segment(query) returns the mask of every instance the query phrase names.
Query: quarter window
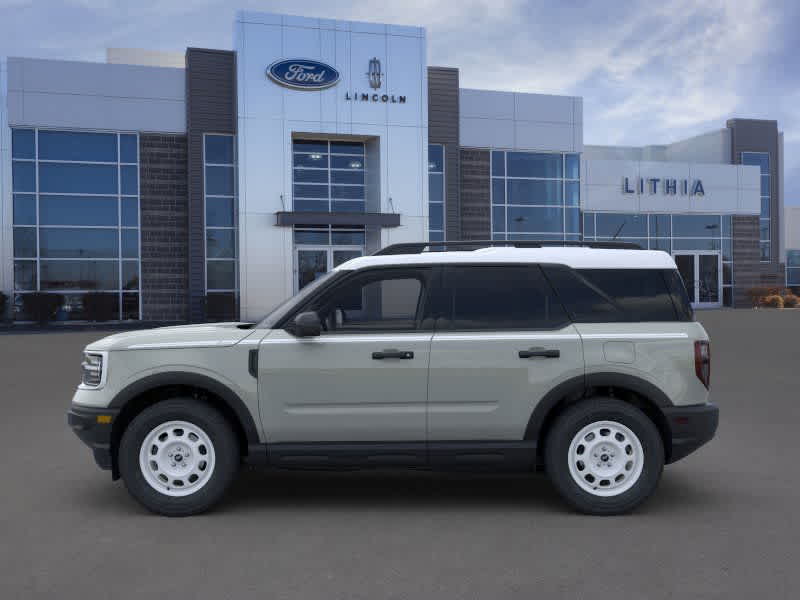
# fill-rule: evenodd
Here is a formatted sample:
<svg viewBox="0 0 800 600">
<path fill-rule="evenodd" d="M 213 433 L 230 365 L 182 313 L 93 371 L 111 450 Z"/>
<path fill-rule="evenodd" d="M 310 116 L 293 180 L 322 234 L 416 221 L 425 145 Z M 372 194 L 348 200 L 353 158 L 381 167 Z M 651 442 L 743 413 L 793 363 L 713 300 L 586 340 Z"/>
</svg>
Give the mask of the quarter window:
<svg viewBox="0 0 800 600">
<path fill-rule="evenodd" d="M 454 330 L 520 330 L 557 328 L 567 323 L 567 316 L 541 272 L 538 266 L 466 266 L 446 268 L 442 316 L 446 326 Z"/>
</svg>

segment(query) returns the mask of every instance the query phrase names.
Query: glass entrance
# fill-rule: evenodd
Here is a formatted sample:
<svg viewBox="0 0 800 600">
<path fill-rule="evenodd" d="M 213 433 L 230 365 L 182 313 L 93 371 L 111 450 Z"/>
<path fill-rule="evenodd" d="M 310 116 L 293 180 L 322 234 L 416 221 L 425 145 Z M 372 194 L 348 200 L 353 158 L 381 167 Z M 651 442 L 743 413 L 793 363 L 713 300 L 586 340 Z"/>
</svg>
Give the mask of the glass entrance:
<svg viewBox="0 0 800 600">
<path fill-rule="evenodd" d="M 712 308 L 721 306 L 721 257 L 719 252 L 687 252 L 685 253 L 675 253 L 674 258 L 680 274 L 684 281 L 690 301 L 695 308 Z"/>
<path fill-rule="evenodd" d="M 363 249 L 356 247 L 297 247 L 295 251 L 295 291 L 298 291 L 325 273 L 349 260 L 363 255 Z"/>
</svg>

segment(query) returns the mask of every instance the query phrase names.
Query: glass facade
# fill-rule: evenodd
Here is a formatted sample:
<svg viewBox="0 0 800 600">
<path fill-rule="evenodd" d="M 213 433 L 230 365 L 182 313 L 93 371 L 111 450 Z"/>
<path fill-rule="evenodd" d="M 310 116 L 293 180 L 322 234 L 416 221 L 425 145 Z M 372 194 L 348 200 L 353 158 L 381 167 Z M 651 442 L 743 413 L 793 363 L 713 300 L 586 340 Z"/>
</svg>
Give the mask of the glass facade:
<svg viewBox="0 0 800 600">
<path fill-rule="evenodd" d="M 315 140 L 304 140 L 294 139 L 293 144 L 293 207 L 295 211 L 352 212 L 365 212 L 365 146 L 363 142 Z"/>
<path fill-rule="evenodd" d="M 140 319 L 139 179 L 138 134 L 24 129 L 13 129 L 12 134 L 13 244 L 14 266 L 14 303 L 15 319 L 26 320 L 26 294 L 39 291 L 57 293 L 62 301 L 55 315 L 56 320 L 83 320 L 95 318 L 91 308 L 103 304 L 106 318 L 127 320 Z"/>
<path fill-rule="evenodd" d="M 800 287 L 800 250 L 796 249 L 787 250 L 786 269 L 786 281 L 787 287 Z"/>
<path fill-rule="evenodd" d="M 746 165 L 759 166 L 761 174 L 761 196 L 760 231 L 760 258 L 762 262 L 769 262 L 771 259 L 771 246 L 770 225 L 771 209 L 770 205 L 771 195 L 770 166 L 770 155 L 766 152 L 741 152 L 741 164 Z"/>
<path fill-rule="evenodd" d="M 492 238 L 498 240 L 580 240 L 580 160 L 578 154 L 520 152 L 495 150 L 491 152 L 491 202 L 492 206 L 491 223 Z"/>
<path fill-rule="evenodd" d="M 206 290 L 211 304 L 232 305 L 238 289 L 237 248 L 237 212 L 236 151 L 235 136 L 223 134 L 204 134 L 205 215 L 206 263 Z"/>
<path fill-rule="evenodd" d="M 366 242 L 366 233 L 364 227 L 350 226 L 305 226 L 299 225 L 294 228 L 293 234 L 295 250 L 295 290 L 298 291 L 328 271 L 351 259 L 363 255 Z"/>
<path fill-rule="evenodd" d="M 429 241 L 444 241 L 445 237 L 444 210 L 445 192 L 444 163 L 444 146 L 440 144 L 430 144 L 428 148 L 429 194 Z"/>
<path fill-rule="evenodd" d="M 728 215 L 700 214 L 649 214 L 585 212 L 583 216 L 583 237 L 587 240 L 606 241 L 615 240 L 635 243 L 646 249 L 662 250 L 671 254 L 680 252 L 705 251 L 717 252 L 721 256 L 723 305 L 728 306 L 732 305 L 732 286 L 734 281 L 732 247 L 732 217 Z"/>
</svg>

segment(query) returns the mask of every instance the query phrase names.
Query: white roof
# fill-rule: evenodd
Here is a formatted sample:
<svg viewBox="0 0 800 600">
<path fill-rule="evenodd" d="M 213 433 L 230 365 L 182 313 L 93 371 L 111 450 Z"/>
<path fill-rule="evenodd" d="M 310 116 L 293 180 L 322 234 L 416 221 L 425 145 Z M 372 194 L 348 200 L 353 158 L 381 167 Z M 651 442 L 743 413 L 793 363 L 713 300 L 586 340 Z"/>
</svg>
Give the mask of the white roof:
<svg viewBox="0 0 800 600">
<path fill-rule="evenodd" d="M 427 252 L 412 254 L 365 256 L 353 259 L 342 264 L 334 270 L 356 270 L 368 267 L 398 265 L 450 264 L 477 263 L 541 263 L 562 264 L 573 268 L 660 269 L 676 269 L 675 262 L 669 254 L 660 250 L 604 249 L 581 247 L 553 247 L 536 248 L 490 247 L 469 251 Z"/>
</svg>

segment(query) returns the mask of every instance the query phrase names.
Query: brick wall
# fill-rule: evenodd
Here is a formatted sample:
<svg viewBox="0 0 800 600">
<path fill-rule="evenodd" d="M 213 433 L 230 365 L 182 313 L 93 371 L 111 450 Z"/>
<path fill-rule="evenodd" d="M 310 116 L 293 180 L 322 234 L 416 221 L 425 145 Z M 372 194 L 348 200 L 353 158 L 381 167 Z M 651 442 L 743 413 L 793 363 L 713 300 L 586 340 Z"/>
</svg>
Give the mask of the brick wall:
<svg viewBox="0 0 800 600">
<path fill-rule="evenodd" d="M 158 321 L 188 321 L 188 238 L 187 141 L 185 135 L 149 134 L 140 134 L 140 185 L 142 300 L 143 320 Z"/>
<path fill-rule="evenodd" d="M 461 183 L 460 187 L 461 205 L 461 234 L 463 240 L 491 239 L 490 170 L 490 152 L 486 150 L 462 149 L 460 153 L 460 169 Z"/>
<path fill-rule="evenodd" d="M 759 234 L 759 216 L 733 216 L 733 237 L 734 283 L 733 292 L 734 307 L 743 308 L 751 306 L 751 301 L 747 295 L 748 290 L 755 287 L 770 287 L 781 288 L 785 287 L 785 273 L 783 265 L 779 263 L 777 268 L 773 267 L 772 263 L 760 263 Z"/>
</svg>

